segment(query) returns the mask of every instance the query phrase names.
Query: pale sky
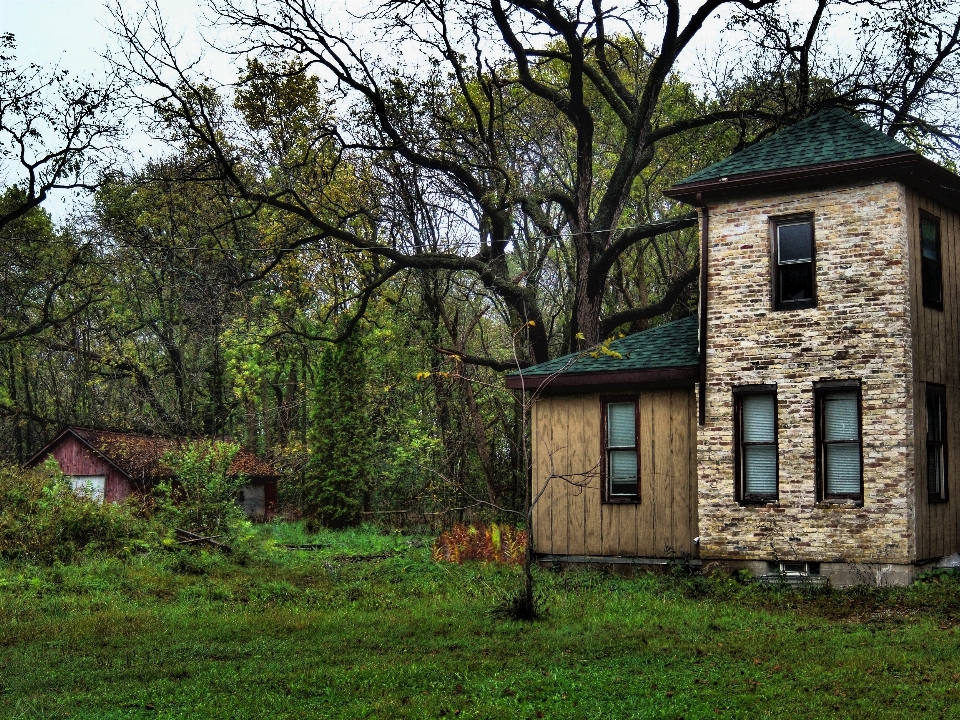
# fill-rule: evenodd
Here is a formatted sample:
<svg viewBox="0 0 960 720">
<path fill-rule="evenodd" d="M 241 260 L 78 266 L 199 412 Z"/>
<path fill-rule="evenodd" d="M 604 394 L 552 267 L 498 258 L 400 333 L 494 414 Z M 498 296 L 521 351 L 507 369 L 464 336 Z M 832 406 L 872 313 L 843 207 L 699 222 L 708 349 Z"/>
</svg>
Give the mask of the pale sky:
<svg viewBox="0 0 960 720">
<path fill-rule="evenodd" d="M 12 32 L 16 35 L 18 64 L 32 62 L 50 69 L 57 66 L 70 70 L 72 74 L 83 77 L 105 74 L 108 66 L 101 57 L 115 40 L 107 29 L 111 20 L 102 0 L 0 0 L 0 33 Z M 203 54 L 202 72 L 224 82 L 231 82 L 236 76 L 235 61 L 205 49 L 200 34 L 203 19 L 201 11 L 202 0 L 156 0 L 169 28 L 184 36 L 178 56 L 195 58 Z M 347 7 L 354 8 L 363 4 L 363 0 L 317 0 L 317 6 L 329 20 L 333 14 L 345 16 Z M 722 21 L 713 18 L 697 40 L 701 48 L 715 48 L 723 25 Z M 126 144 L 133 154 L 130 159 L 133 165 L 145 154 L 154 156 L 146 136 L 135 134 Z M 72 199 L 59 197 L 47 202 L 44 207 L 58 220 L 65 219 Z M 696 71 L 698 51 L 692 47 L 687 50 L 684 65 L 691 71 Z M 125 11 L 134 12 L 144 4 L 144 0 L 121 0 Z M 371 38 L 366 50 L 377 52 L 376 39 Z M 805 0 L 794 0 L 787 5 L 795 5 Z M 416 62 L 419 58 L 409 57 L 409 61 Z M 693 8 L 694 2 L 683 3 Z"/>
<path fill-rule="evenodd" d="M 112 40 L 112 36 L 105 28 L 109 23 L 109 15 L 102 0 L 0 0 L 0 31 L 15 33 L 17 40 L 19 60 L 49 65 L 59 62 L 81 73 L 89 72 L 104 67 L 99 58 Z M 160 0 L 159 4 L 172 27 L 192 31 L 197 25 L 199 17 L 197 0 Z M 133 9 L 139 3 L 126 1 L 123 6 Z"/>
</svg>

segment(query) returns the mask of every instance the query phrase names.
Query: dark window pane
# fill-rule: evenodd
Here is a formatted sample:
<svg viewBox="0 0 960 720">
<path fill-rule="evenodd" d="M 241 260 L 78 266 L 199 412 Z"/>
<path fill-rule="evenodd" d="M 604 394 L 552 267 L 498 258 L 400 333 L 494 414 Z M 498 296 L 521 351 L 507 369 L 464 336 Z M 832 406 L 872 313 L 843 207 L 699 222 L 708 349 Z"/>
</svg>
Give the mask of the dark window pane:
<svg viewBox="0 0 960 720">
<path fill-rule="evenodd" d="M 943 424 L 942 420 L 943 414 L 942 399 L 940 395 L 930 393 L 927 398 L 927 438 L 928 442 L 940 442 L 943 438 L 942 428 Z"/>
<path fill-rule="evenodd" d="M 922 251 L 923 257 L 929 259 L 940 261 L 939 235 L 939 223 L 928 218 L 921 218 Z"/>
<path fill-rule="evenodd" d="M 937 500 L 942 499 L 943 477 L 943 454 L 942 445 L 934 445 L 927 448 L 927 470 L 928 492 L 932 499 Z"/>
<path fill-rule="evenodd" d="M 937 303 L 941 302 L 942 298 L 941 277 L 941 267 L 939 262 L 930 260 L 925 257 L 922 260 L 922 273 L 923 295 L 924 300 L 931 301 Z"/>
<path fill-rule="evenodd" d="M 935 502 L 946 500 L 946 462 L 944 440 L 946 434 L 945 395 L 928 386 L 926 399 L 927 419 L 927 479 L 929 499 Z"/>
<path fill-rule="evenodd" d="M 778 226 L 778 262 L 781 264 L 793 262 L 808 262 L 812 260 L 812 223 L 804 223 Z"/>
<path fill-rule="evenodd" d="M 780 266 L 779 271 L 779 297 L 778 302 L 782 303 L 813 299 L 812 263 L 806 262 Z"/>
</svg>

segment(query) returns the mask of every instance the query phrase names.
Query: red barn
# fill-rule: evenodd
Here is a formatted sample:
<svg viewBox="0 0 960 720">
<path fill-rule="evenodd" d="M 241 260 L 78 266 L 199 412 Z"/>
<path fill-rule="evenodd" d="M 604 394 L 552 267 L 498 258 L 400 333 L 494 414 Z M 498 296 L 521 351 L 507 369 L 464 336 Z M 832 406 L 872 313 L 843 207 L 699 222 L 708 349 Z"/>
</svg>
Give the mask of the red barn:
<svg viewBox="0 0 960 720">
<path fill-rule="evenodd" d="M 173 472 L 163 461 L 165 454 L 184 448 L 191 440 L 67 427 L 28 461 L 27 466 L 36 466 L 52 456 L 58 463 L 61 470 L 72 482 L 75 489 L 89 493 L 100 501 L 121 502 L 133 492 L 146 492 L 159 481 L 173 477 Z M 268 518 L 276 511 L 278 474 L 270 465 L 242 447 L 234 458 L 227 474 L 233 477 L 243 475 L 247 481 L 238 500 L 249 518 Z"/>
</svg>

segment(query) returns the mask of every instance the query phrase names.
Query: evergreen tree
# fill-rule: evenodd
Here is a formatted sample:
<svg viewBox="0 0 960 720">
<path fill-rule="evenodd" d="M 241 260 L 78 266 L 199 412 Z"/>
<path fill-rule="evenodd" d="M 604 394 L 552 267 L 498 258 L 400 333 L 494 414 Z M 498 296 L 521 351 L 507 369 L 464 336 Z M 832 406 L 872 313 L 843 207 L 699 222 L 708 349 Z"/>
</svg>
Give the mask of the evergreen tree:
<svg viewBox="0 0 960 720">
<path fill-rule="evenodd" d="M 360 511 L 365 503 L 370 481 L 371 431 L 369 427 L 366 391 L 366 369 L 360 340 L 355 332 L 342 343 L 328 347 L 322 354 L 317 375 L 308 437 L 310 456 L 304 471 L 304 510 L 307 515 L 329 527 L 343 527 L 358 524 Z"/>
</svg>

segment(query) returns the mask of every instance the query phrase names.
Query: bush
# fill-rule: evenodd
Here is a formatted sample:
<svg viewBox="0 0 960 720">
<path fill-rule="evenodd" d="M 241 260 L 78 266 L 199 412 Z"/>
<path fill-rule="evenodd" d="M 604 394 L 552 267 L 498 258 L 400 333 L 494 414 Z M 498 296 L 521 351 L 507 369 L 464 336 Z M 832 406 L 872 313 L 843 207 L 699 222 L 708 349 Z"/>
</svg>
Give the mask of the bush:
<svg viewBox="0 0 960 720">
<path fill-rule="evenodd" d="M 70 560 L 80 551 L 97 549 L 109 552 L 128 551 L 143 544 L 138 540 L 147 533 L 136 499 L 124 504 L 101 503 L 75 493 L 65 478 L 54 465 L 42 468 L 26 469 L 10 466 L 0 467 L 0 558 L 45 563 Z"/>
<path fill-rule="evenodd" d="M 216 537 L 221 543 L 228 543 L 250 534 L 250 525 L 236 501 L 237 494 L 247 481 L 243 476 L 229 476 L 229 469 L 239 448 L 236 444 L 217 441 L 194 442 L 184 449 L 164 456 L 164 461 L 173 471 L 175 479 L 160 483 L 154 490 L 150 500 L 153 518 L 161 527 L 161 531 L 169 537 L 177 528 L 207 537 Z"/>
</svg>

